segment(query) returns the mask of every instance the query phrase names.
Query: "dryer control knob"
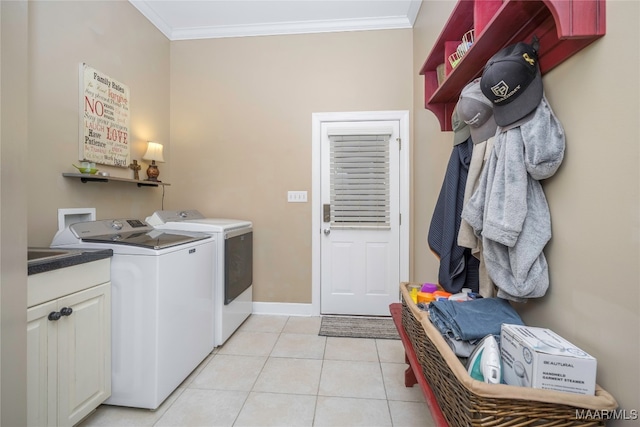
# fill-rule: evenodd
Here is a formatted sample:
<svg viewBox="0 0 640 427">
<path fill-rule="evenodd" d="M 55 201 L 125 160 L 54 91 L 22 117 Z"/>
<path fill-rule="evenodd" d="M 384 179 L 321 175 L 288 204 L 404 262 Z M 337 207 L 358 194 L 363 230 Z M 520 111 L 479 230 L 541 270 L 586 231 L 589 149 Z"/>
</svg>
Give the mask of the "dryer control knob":
<svg viewBox="0 0 640 427">
<path fill-rule="evenodd" d="M 187 217 L 189 215 L 186 212 L 182 211 L 178 214 L 182 219 L 183 217 L 183 219 Z"/>
<path fill-rule="evenodd" d="M 116 230 L 121 230 L 123 227 L 123 225 L 121 221 L 115 220 L 111 222 L 111 227 Z"/>
</svg>

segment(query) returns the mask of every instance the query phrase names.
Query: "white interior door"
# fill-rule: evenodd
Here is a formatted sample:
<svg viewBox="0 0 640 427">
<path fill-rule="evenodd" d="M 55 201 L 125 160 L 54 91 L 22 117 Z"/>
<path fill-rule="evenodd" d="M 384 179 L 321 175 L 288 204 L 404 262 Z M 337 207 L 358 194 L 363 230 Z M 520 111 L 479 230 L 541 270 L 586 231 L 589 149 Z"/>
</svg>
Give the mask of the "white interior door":
<svg viewBox="0 0 640 427">
<path fill-rule="evenodd" d="M 400 122 L 396 120 L 386 121 L 368 121 L 322 122 L 320 127 L 321 185 L 321 234 L 320 238 L 321 254 L 321 291 L 320 312 L 326 314 L 389 316 L 389 303 L 399 302 L 400 260 Z"/>
</svg>

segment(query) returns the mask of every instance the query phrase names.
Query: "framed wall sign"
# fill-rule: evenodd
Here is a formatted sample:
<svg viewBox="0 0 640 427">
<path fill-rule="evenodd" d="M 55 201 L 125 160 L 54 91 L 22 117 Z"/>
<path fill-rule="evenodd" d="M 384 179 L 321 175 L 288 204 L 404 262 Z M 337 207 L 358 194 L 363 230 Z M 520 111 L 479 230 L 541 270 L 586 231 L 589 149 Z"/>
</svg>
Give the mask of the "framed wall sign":
<svg viewBox="0 0 640 427">
<path fill-rule="evenodd" d="M 128 87 L 82 62 L 80 66 L 80 114 L 79 133 L 80 137 L 79 150 L 79 160 L 120 167 L 128 167 L 130 160 L 130 134 L 129 130 L 130 110 L 130 92 Z"/>
</svg>

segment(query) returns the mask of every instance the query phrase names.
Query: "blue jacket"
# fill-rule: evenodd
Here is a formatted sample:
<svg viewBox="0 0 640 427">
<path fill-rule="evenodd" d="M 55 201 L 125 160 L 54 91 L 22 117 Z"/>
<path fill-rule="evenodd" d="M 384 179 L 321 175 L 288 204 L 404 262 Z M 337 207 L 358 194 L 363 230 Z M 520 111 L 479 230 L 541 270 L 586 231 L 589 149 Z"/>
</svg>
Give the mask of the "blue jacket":
<svg viewBox="0 0 640 427">
<path fill-rule="evenodd" d="M 444 180 L 431 221 L 427 239 L 430 248 L 440 259 L 438 278 L 439 284 L 448 292 L 457 293 L 464 287 L 470 288 L 477 293 L 479 284 L 478 273 L 478 260 L 471 255 L 470 249 L 459 246 L 457 240 L 464 200 L 464 193 L 473 147 L 473 141 L 469 137 L 466 142 L 454 146 L 446 171 Z"/>
</svg>

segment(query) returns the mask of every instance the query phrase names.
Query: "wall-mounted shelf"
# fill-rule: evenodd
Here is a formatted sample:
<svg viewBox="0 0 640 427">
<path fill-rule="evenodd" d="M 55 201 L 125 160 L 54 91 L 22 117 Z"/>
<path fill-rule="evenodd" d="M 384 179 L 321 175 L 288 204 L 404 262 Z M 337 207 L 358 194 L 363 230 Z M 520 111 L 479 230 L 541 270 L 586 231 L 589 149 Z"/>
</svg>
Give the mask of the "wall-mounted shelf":
<svg viewBox="0 0 640 427">
<path fill-rule="evenodd" d="M 485 64 L 495 53 L 504 47 L 520 41 L 530 42 L 534 34 L 540 41 L 539 57 L 541 72 L 544 74 L 605 34 L 605 0 L 459 0 L 420 71 L 420 75 L 424 75 L 425 87 L 425 108 L 433 112 L 439 120 L 442 130 L 451 130 L 451 115 L 463 87 L 474 79 L 481 76 Z M 464 34 L 472 28 L 475 33 L 475 41 L 454 69 L 448 62 L 448 58 L 456 49 Z M 438 84 L 437 67 L 445 63 L 445 78 Z"/>
<path fill-rule="evenodd" d="M 171 184 L 164 182 L 159 182 L 137 180 L 133 179 L 123 178 L 108 176 L 94 175 L 78 173 L 62 173 L 63 177 L 80 179 L 82 183 L 93 182 L 108 182 L 113 181 L 133 183 L 137 184 L 138 187 L 151 187 L 166 186 L 170 186 Z"/>
</svg>

